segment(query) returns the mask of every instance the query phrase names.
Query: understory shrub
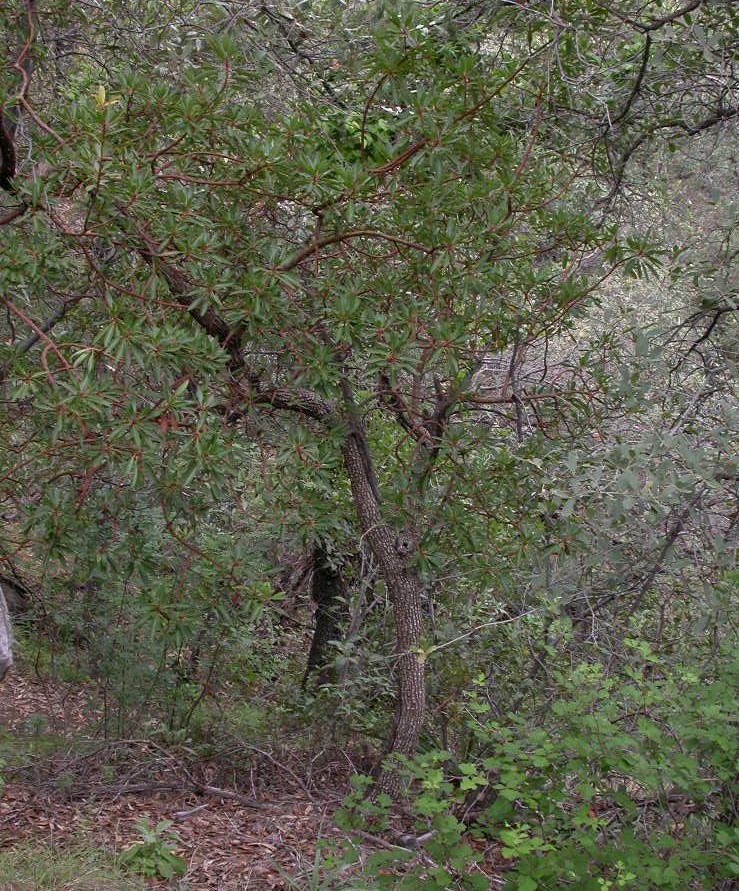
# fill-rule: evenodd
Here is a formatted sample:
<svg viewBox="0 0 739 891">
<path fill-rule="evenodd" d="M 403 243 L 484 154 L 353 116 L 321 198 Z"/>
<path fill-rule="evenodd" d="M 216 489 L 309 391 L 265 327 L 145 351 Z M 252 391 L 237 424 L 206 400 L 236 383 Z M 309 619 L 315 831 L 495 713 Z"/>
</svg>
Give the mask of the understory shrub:
<svg viewBox="0 0 739 891">
<path fill-rule="evenodd" d="M 538 722 L 523 712 L 495 718 L 481 692 L 483 680 L 467 694 L 467 715 L 479 755 L 459 764 L 448 751 L 432 751 L 401 763 L 418 837 L 431 833 L 422 848 L 435 864 L 399 848 L 372 856 L 369 873 L 380 888 L 434 891 L 455 887 L 482 891 L 488 879 L 477 866 L 483 860 L 480 850 L 494 844 L 507 865 L 505 888 L 509 891 L 552 891 L 563 888 L 598 891 L 621 888 L 636 891 L 677 891 L 733 888 L 739 876 L 739 831 L 736 827 L 737 733 L 735 695 L 739 665 L 736 653 L 725 650 L 716 655 L 709 672 L 669 663 L 634 640 L 630 663 L 617 679 L 600 666 L 583 663 L 554 677 L 559 689 L 546 717 Z M 387 827 L 390 800 L 366 798 L 366 782 L 358 782 L 338 820 L 347 829 L 371 826 L 376 833 Z"/>
</svg>

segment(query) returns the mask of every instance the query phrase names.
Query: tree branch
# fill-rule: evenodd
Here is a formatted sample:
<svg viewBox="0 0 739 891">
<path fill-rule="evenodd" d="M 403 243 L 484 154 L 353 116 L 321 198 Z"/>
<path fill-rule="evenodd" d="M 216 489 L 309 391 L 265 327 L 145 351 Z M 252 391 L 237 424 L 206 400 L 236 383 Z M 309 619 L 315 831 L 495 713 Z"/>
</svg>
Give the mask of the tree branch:
<svg viewBox="0 0 739 891">
<path fill-rule="evenodd" d="M 336 233 L 316 239 L 304 247 L 290 258 L 277 267 L 278 272 L 287 272 L 293 270 L 301 263 L 324 247 L 340 243 L 357 238 L 369 238 L 383 240 L 398 245 L 414 249 L 426 254 L 432 253 L 434 249 L 395 235 L 367 229 L 358 229 Z"/>
<path fill-rule="evenodd" d="M 703 4 L 704 0 L 691 0 L 686 6 L 679 9 L 673 13 L 668 14 L 660 18 L 654 18 L 643 24 L 638 22 L 633 23 L 638 29 L 644 32 L 649 32 L 657 30 L 683 17 L 693 11 L 697 9 Z"/>
<path fill-rule="evenodd" d="M 192 295 L 194 284 L 191 279 L 176 266 L 165 259 L 160 255 L 157 244 L 144 228 L 134 222 L 135 231 L 142 243 L 136 249 L 144 260 L 161 273 L 178 303 L 187 310 L 192 318 L 227 351 L 231 358 L 230 367 L 232 371 L 242 367 L 244 362 L 241 350 L 242 336 L 240 331 L 230 326 L 210 307 L 203 312 L 192 307 Z M 118 208 L 126 217 L 131 218 L 123 207 Z"/>
<path fill-rule="evenodd" d="M 640 69 L 629 96 L 621 110 L 615 117 L 610 119 L 607 130 L 609 130 L 625 118 L 629 111 L 639 92 L 644 79 L 650 56 L 652 42 L 651 35 L 647 33 L 645 41 Z"/>
<path fill-rule="evenodd" d="M 346 373 L 342 373 L 340 381 L 341 390 L 348 417 L 349 429 L 349 435 L 354 439 L 363 464 L 366 478 L 378 505 L 382 502 L 382 498 L 366 438 L 364 427 L 358 411 Z"/>
<path fill-rule="evenodd" d="M 33 333 L 26 338 L 17 348 L 12 358 L 6 361 L 0 368 L 0 379 L 4 379 L 12 362 L 23 356 L 34 346 L 60 321 L 64 318 L 68 310 L 82 300 L 93 295 L 82 294 L 66 301 L 43 322 L 33 328 Z"/>
</svg>

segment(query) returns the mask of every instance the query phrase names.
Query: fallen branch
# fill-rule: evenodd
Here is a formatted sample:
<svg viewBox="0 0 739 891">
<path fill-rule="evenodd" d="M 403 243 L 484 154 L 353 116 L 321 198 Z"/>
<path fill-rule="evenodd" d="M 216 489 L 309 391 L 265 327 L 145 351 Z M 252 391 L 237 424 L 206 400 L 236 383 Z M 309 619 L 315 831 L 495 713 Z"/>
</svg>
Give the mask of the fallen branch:
<svg viewBox="0 0 739 891">
<path fill-rule="evenodd" d="M 235 801 L 245 807 L 256 810 L 271 811 L 279 810 L 278 806 L 255 801 L 251 798 L 240 793 L 211 786 L 204 786 L 194 783 L 173 782 L 161 782 L 130 784 L 117 791 L 117 796 L 132 794 L 138 794 L 143 792 L 172 791 L 188 792 L 202 796 L 210 796 Z M 208 806 L 203 804 L 203 808 Z"/>
</svg>

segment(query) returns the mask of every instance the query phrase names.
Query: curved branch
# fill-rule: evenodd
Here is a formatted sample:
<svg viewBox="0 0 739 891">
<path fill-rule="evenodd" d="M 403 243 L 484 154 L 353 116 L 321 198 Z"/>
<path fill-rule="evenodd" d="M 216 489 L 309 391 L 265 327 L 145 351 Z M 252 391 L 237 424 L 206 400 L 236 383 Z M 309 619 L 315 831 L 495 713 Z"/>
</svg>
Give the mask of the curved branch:
<svg viewBox="0 0 739 891">
<path fill-rule="evenodd" d="M 293 270 L 306 259 L 312 256 L 324 247 L 363 237 L 387 241 L 394 244 L 414 249 L 430 255 L 434 249 L 425 246 L 401 237 L 369 229 L 356 229 L 332 234 L 315 240 L 301 249 L 290 258 L 277 267 L 277 272 L 287 272 Z"/>
<path fill-rule="evenodd" d="M 17 349 L 14 355 L 15 360 L 19 358 L 29 351 L 44 335 L 49 333 L 56 324 L 64 318 L 68 310 L 84 299 L 92 297 L 92 294 L 81 294 L 70 299 L 61 304 L 50 316 L 39 325 L 33 334 L 29 335 Z M 3 368 L 3 372 L 6 370 L 7 364 Z"/>
<path fill-rule="evenodd" d="M 683 17 L 693 11 L 697 9 L 703 4 L 704 0 L 692 0 L 684 6 L 674 12 L 659 18 L 654 18 L 645 23 L 634 23 L 637 28 L 646 33 L 657 30 Z"/>
<path fill-rule="evenodd" d="M 651 35 L 647 33 L 645 41 L 640 69 L 629 96 L 621 110 L 615 117 L 611 119 L 607 129 L 609 130 L 625 118 L 634 102 L 641 88 L 649 61 L 652 42 Z"/>
</svg>

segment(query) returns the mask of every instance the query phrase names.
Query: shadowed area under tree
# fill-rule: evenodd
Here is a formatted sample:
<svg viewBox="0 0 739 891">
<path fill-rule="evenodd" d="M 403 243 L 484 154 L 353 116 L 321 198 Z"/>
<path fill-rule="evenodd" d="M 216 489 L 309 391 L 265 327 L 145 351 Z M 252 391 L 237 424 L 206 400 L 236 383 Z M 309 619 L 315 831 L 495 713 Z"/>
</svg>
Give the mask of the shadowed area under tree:
<svg viewBox="0 0 739 891">
<path fill-rule="evenodd" d="M 332 681 L 330 643 L 340 638 L 342 621 L 346 616 L 346 589 L 340 568 L 332 564 L 324 547 L 319 544 L 314 546 L 312 557 L 313 565 L 311 587 L 311 596 L 316 605 L 315 627 L 302 684 L 304 688 L 313 674 L 317 674 L 317 683 L 321 685 Z"/>
</svg>

